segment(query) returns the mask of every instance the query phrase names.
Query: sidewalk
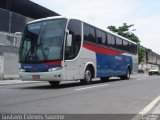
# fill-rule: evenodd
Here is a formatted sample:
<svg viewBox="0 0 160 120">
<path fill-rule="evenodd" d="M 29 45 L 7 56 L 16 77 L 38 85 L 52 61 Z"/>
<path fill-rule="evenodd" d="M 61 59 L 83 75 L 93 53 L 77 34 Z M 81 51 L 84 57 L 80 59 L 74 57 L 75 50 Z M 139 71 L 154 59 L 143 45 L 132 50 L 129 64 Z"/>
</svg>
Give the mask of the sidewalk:
<svg viewBox="0 0 160 120">
<path fill-rule="evenodd" d="M 0 86 L 7 85 L 21 84 L 32 83 L 41 82 L 43 81 L 22 81 L 18 79 L 14 80 L 0 80 Z"/>
</svg>

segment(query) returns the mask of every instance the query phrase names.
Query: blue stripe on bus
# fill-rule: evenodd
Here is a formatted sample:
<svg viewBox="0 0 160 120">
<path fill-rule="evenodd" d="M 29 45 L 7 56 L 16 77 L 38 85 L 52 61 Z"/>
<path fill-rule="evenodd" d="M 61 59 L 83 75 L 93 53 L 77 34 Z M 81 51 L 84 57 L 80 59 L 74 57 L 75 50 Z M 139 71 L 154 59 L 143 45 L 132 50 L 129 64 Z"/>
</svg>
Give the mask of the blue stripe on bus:
<svg viewBox="0 0 160 120">
<path fill-rule="evenodd" d="M 57 65 L 52 64 L 54 65 L 50 64 L 52 65 L 48 64 L 21 64 L 21 69 L 25 69 L 26 72 L 48 72 L 48 69 L 58 67 L 62 67 L 62 66 L 57 64 Z"/>
<path fill-rule="evenodd" d="M 124 55 L 116 55 L 110 56 L 112 55 L 107 55 L 96 53 L 97 69 L 97 77 L 117 76 L 124 75 L 126 74 L 127 66 L 130 65 L 128 66 L 132 67 L 132 58 L 128 56 Z"/>
</svg>

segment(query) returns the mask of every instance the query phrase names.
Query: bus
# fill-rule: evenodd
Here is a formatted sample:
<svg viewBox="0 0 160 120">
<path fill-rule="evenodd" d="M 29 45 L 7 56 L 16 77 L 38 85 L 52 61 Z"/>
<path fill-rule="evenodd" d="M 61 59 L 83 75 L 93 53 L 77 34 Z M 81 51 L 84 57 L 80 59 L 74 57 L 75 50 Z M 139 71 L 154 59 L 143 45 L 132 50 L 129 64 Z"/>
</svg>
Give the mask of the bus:
<svg viewBox="0 0 160 120">
<path fill-rule="evenodd" d="M 19 75 L 20 79 L 26 81 L 46 81 L 55 87 L 59 85 L 60 81 L 65 81 L 80 80 L 81 83 L 86 84 L 90 84 L 94 78 L 99 78 L 103 81 L 107 80 L 111 77 L 119 77 L 122 79 L 129 79 L 132 72 L 137 72 L 138 68 L 137 44 L 125 38 L 108 31 L 101 29 L 82 20 L 70 17 L 65 17 L 62 16 L 58 17 L 50 17 L 37 20 L 31 22 L 26 25 L 23 35 L 20 47 L 19 54 L 19 64 L 20 62 Z"/>
</svg>

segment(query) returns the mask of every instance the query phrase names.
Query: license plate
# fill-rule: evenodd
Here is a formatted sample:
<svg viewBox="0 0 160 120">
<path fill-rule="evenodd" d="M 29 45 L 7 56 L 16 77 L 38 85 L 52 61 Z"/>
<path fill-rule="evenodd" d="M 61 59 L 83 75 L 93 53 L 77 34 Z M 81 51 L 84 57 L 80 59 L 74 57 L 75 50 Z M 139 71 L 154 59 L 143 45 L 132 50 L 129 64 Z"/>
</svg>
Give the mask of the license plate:
<svg viewBox="0 0 160 120">
<path fill-rule="evenodd" d="M 40 79 L 40 75 L 32 75 L 32 78 L 35 79 Z"/>
</svg>

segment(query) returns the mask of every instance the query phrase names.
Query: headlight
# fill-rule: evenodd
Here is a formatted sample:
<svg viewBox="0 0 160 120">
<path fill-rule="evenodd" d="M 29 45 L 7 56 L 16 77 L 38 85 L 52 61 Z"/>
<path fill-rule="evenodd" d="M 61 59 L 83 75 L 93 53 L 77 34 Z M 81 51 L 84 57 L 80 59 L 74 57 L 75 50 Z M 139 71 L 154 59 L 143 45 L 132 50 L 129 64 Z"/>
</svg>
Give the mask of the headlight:
<svg viewBox="0 0 160 120">
<path fill-rule="evenodd" d="M 62 69 L 62 67 L 57 67 L 55 68 L 51 68 L 47 70 L 50 72 L 52 72 L 57 71 Z"/>
</svg>

